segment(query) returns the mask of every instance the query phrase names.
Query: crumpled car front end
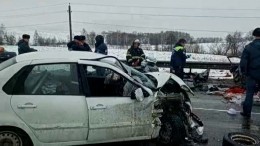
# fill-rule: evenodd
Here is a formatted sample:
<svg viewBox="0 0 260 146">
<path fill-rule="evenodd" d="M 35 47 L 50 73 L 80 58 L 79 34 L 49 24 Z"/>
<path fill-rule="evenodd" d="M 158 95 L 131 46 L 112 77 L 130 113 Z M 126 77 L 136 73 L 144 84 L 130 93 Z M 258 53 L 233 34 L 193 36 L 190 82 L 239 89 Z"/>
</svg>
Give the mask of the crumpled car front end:
<svg viewBox="0 0 260 146">
<path fill-rule="evenodd" d="M 156 84 L 157 88 L 154 95 L 155 95 L 156 100 L 154 104 L 154 110 L 156 113 L 161 115 L 159 119 L 160 120 L 161 128 L 159 134 L 159 138 L 161 143 L 168 144 L 180 144 L 185 141 L 189 141 L 202 142 L 203 139 L 202 134 L 203 136 L 204 127 L 202 122 L 192 111 L 191 101 L 188 94 L 189 93 L 194 95 L 193 91 L 179 78 L 173 74 L 168 73 L 156 72 L 145 74 Z"/>
</svg>

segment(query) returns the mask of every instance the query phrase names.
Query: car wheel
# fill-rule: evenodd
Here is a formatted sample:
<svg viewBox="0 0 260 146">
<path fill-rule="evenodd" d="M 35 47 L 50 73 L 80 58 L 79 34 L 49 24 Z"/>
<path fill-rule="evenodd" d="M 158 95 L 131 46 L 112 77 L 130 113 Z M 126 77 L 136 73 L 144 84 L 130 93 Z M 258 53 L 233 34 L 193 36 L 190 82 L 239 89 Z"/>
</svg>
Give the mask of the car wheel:
<svg viewBox="0 0 260 146">
<path fill-rule="evenodd" d="M 1 132 L 0 133 L 0 146 L 22 146 L 23 144 L 21 137 L 17 134 L 13 132 L 9 131 L 3 131 Z"/>
<path fill-rule="evenodd" d="M 254 146 L 260 146 L 260 141 L 258 137 L 254 135 L 246 133 L 234 132 L 233 133 L 229 133 L 227 134 L 223 137 L 223 141 L 222 146 L 239 146 L 243 145 Z"/>
<path fill-rule="evenodd" d="M 159 135 L 159 143 L 164 144 L 171 144 L 178 145 L 182 143 L 185 139 L 186 132 L 184 124 L 180 117 L 176 115 L 173 115 L 169 117 L 164 119 L 162 125 Z"/>
<path fill-rule="evenodd" d="M 14 131 L 3 130 L 5 131 L 0 131 L 0 146 L 30 146 L 32 145 L 30 140 L 26 137 L 19 133 L 13 132 Z"/>
</svg>

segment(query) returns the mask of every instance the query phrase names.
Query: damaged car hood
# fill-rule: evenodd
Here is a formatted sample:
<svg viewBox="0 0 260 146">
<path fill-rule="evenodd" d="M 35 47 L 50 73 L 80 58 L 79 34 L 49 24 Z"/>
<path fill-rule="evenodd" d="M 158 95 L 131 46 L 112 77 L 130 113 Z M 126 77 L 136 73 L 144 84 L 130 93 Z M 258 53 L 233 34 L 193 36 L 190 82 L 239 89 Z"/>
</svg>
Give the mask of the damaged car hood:
<svg viewBox="0 0 260 146">
<path fill-rule="evenodd" d="M 178 83 L 182 89 L 193 94 L 194 94 L 192 90 L 177 76 L 171 73 L 163 72 L 152 72 L 148 73 L 145 74 L 148 74 L 154 77 L 157 81 L 157 89 L 161 88 L 166 84 L 169 79 L 172 79 Z"/>
</svg>

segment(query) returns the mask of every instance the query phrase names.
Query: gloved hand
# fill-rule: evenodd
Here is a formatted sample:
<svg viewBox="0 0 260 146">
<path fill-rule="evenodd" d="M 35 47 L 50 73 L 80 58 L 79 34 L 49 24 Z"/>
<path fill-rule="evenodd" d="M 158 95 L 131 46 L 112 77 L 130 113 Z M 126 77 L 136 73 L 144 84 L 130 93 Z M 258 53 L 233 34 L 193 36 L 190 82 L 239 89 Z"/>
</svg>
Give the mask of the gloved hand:
<svg viewBox="0 0 260 146">
<path fill-rule="evenodd" d="M 190 54 L 185 56 L 188 58 L 192 57 L 191 56 Z"/>
</svg>

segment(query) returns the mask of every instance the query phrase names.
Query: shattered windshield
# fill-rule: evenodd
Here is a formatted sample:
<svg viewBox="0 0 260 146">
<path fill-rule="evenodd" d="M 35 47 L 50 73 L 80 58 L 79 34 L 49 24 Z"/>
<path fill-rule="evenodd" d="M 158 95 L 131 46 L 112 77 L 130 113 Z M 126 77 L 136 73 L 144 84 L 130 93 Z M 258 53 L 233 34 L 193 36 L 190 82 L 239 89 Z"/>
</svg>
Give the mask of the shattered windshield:
<svg viewBox="0 0 260 146">
<path fill-rule="evenodd" d="M 153 82 L 144 74 L 129 66 L 128 66 L 125 64 L 113 58 L 107 58 L 100 60 L 103 62 L 109 63 L 109 64 L 114 66 L 124 71 L 123 67 L 124 68 L 125 68 L 128 73 L 131 77 L 135 79 L 138 78 L 141 80 L 141 85 L 142 84 L 147 87 L 151 89 L 156 89 L 156 88 Z M 136 80 L 139 82 L 140 82 L 140 81 Z"/>
</svg>

